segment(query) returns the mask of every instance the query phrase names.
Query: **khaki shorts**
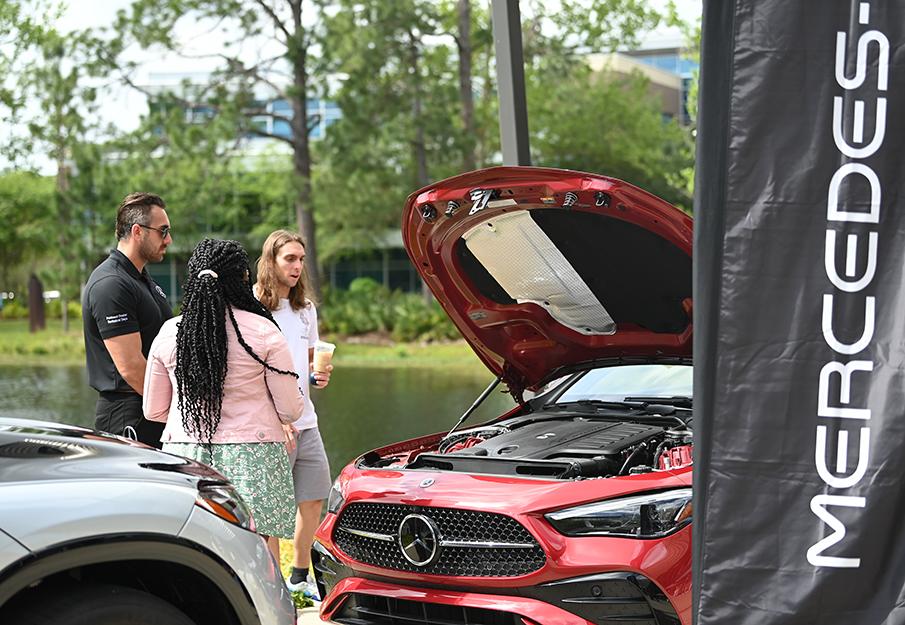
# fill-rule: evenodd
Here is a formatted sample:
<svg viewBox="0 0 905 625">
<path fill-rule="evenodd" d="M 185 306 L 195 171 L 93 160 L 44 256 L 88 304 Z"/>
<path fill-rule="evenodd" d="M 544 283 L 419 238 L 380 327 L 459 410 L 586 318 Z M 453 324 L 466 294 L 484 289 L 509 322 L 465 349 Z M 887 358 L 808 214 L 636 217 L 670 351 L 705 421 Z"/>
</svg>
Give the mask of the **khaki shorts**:
<svg viewBox="0 0 905 625">
<path fill-rule="evenodd" d="M 296 449 L 289 453 L 289 460 L 292 471 L 295 496 L 296 503 L 326 499 L 329 495 L 332 484 L 329 465 L 322 439 L 318 427 L 300 430 L 295 436 L 296 440 Z"/>
</svg>

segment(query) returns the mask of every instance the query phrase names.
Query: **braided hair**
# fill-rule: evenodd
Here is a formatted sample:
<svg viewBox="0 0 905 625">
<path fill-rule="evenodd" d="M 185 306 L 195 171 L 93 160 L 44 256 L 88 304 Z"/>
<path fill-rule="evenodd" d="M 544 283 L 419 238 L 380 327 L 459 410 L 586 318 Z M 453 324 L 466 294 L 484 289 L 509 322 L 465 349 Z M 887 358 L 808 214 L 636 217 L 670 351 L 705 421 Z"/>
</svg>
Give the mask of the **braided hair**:
<svg viewBox="0 0 905 625">
<path fill-rule="evenodd" d="M 209 444 L 218 428 L 222 409 L 223 388 L 227 373 L 227 345 L 226 320 L 228 316 L 236 332 L 238 340 L 249 355 L 269 370 L 285 375 L 298 376 L 295 372 L 276 369 L 263 361 L 244 340 L 233 313 L 233 307 L 260 315 L 277 325 L 270 311 L 254 297 L 249 280 L 249 260 L 247 254 L 238 242 L 204 239 L 196 247 L 188 262 L 186 279 L 183 288 L 182 318 L 177 327 L 175 373 L 179 406 L 185 431 L 194 434 L 200 442 Z"/>
</svg>

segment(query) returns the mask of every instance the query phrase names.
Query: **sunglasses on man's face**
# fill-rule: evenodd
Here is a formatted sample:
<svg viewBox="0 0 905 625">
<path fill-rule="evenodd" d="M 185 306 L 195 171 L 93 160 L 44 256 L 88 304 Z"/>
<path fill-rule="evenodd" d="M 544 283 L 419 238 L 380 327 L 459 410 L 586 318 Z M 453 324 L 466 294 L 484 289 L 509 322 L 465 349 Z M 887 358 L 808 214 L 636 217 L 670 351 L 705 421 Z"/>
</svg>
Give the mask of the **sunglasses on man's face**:
<svg viewBox="0 0 905 625">
<path fill-rule="evenodd" d="M 136 224 L 143 228 L 149 229 L 150 230 L 154 230 L 160 233 L 164 240 L 170 233 L 171 228 L 168 226 L 162 228 L 158 228 L 141 224 Z"/>
</svg>

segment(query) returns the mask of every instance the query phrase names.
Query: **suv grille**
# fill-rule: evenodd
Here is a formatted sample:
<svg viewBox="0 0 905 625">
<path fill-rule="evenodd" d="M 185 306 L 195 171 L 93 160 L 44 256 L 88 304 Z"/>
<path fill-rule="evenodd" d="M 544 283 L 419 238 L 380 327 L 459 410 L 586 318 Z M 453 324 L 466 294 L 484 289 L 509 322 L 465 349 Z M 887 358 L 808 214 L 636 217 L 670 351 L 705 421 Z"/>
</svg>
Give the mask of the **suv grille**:
<svg viewBox="0 0 905 625">
<path fill-rule="evenodd" d="M 336 545 L 350 557 L 364 563 L 391 569 L 437 575 L 483 577 L 516 577 L 539 570 L 546 562 L 545 553 L 529 531 L 513 518 L 500 514 L 467 510 L 359 502 L 348 505 L 340 515 L 333 538 Z M 417 516 L 417 522 L 402 533 L 422 545 L 436 544 L 432 556 L 402 549 L 407 537 L 399 537 L 403 520 Z"/>
</svg>

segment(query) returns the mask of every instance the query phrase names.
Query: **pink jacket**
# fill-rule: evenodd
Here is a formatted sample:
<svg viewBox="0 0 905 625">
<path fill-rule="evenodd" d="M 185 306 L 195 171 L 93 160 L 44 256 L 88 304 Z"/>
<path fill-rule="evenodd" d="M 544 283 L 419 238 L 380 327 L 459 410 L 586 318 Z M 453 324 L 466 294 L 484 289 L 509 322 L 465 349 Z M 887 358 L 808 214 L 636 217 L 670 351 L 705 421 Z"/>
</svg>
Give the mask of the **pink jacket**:
<svg viewBox="0 0 905 625">
<path fill-rule="evenodd" d="M 220 423 L 211 443 L 264 442 L 281 442 L 287 439 L 281 424 L 294 422 L 302 413 L 305 400 L 294 377 L 270 371 L 251 357 L 238 341 L 235 330 L 227 317 L 227 371 Z M 175 374 L 176 340 L 177 325 L 183 317 L 179 316 L 166 321 L 150 349 L 144 384 L 143 408 L 146 419 L 167 423 L 160 439 L 164 442 L 199 442 L 196 438 L 185 431 L 178 405 Z M 264 317 L 242 310 L 234 309 L 235 318 L 245 341 L 262 360 L 282 371 L 294 371 L 294 364 L 285 339 L 277 326 Z"/>
</svg>

